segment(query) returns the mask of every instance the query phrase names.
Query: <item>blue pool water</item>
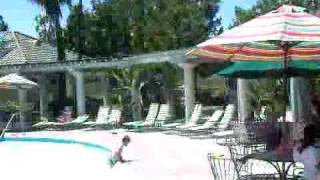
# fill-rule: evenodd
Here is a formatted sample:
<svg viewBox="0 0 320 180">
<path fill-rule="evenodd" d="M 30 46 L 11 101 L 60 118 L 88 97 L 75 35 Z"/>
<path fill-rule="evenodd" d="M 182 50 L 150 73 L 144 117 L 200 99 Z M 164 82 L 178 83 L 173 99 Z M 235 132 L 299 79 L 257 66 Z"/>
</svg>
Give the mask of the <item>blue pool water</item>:
<svg viewBox="0 0 320 180">
<path fill-rule="evenodd" d="M 80 141 L 69 139 L 35 137 L 7 137 L 2 141 L 0 143 L 0 175 L 1 179 L 19 180 L 23 179 L 38 180 L 74 179 L 78 180 L 83 179 L 92 179 L 96 180 L 109 179 L 106 177 L 111 177 L 110 170 L 106 160 L 110 157 L 111 153 L 110 149 L 101 145 L 89 142 Z"/>
<path fill-rule="evenodd" d="M 7 137 L 3 139 L 3 141 L 14 142 L 20 142 L 45 143 L 49 143 L 68 144 L 76 144 L 81 145 L 85 147 L 90 148 L 95 150 L 104 151 L 108 153 L 112 152 L 107 148 L 98 144 L 91 143 L 87 142 L 80 141 L 68 139 L 51 138 L 47 138 L 29 137 Z"/>
</svg>

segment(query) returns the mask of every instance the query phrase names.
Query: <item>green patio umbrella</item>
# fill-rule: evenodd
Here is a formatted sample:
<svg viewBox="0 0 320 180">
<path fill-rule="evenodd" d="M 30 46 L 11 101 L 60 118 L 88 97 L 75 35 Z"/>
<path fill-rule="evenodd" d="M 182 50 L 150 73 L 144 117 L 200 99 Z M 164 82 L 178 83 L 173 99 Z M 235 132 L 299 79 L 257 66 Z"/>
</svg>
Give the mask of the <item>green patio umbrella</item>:
<svg viewBox="0 0 320 180">
<path fill-rule="evenodd" d="M 223 69 L 217 70 L 216 74 L 226 77 L 231 77 L 235 78 L 238 77 L 249 79 L 256 78 L 262 78 L 266 77 L 271 78 L 280 78 L 284 76 L 284 72 L 285 66 L 283 62 L 277 61 L 269 61 L 263 62 L 263 66 L 260 61 L 245 61 L 243 62 L 233 62 Z M 312 61 L 289 61 L 286 68 L 286 72 L 287 76 L 294 77 L 300 76 L 307 77 L 315 76 L 319 74 L 320 67 L 320 63 Z"/>
</svg>

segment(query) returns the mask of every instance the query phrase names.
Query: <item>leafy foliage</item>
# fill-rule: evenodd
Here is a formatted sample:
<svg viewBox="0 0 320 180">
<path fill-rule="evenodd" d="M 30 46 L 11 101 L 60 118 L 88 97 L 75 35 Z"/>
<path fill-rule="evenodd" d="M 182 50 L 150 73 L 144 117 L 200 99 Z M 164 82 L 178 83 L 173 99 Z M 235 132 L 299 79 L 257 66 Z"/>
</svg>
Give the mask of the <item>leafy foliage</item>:
<svg viewBox="0 0 320 180">
<path fill-rule="evenodd" d="M 236 17 L 232 26 L 238 25 L 254 18 L 259 15 L 265 14 L 266 13 L 277 8 L 281 5 L 286 4 L 290 4 L 290 2 L 294 5 L 305 7 L 308 12 L 314 14 L 315 14 L 318 9 L 319 11 L 320 6 L 320 2 L 319 1 L 309 0 L 285 0 L 281 1 L 269 0 L 258 0 L 256 4 L 256 5 L 251 8 L 247 9 L 244 9 L 240 7 L 236 7 L 235 11 Z"/>
<path fill-rule="evenodd" d="M 58 61 L 65 61 L 65 44 L 64 40 L 61 26 L 60 21 L 61 16 L 62 18 L 62 6 L 66 5 L 71 6 L 72 0 L 28 0 L 31 2 L 40 6 L 45 12 L 45 16 L 39 16 L 37 20 L 38 24 L 36 27 L 39 33 L 41 39 L 48 42 L 53 44 L 57 46 L 57 51 Z M 60 73 L 59 76 L 59 102 L 58 104 L 59 110 L 63 110 L 65 103 L 65 93 L 66 89 L 65 84 L 65 78 L 63 73 Z"/>
<path fill-rule="evenodd" d="M 42 41 L 47 42 L 51 44 L 56 44 L 55 26 L 50 16 L 44 15 L 37 15 L 35 19 L 35 29 Z"/>
<path fill-rule="evenodd" d="M 119 105 L 125 110 L 127 110 L 128 116 L 133 115 L 138 112 L 133 111 L 134 108 L 139 108 L 146 104 L 150 104 L 147 102 L 154 102 L 158 101 L 157 96 L 163 91 L 169 91 L 177 86 L 179 80 L 177 75 L 178 71 L 177 67 L 171 65 L 171 64 L 165 63 L 161 64 L 136 65 L 134 67 L 122 69 L 113 69 L 103 70 L 102 72 L 107 77 L 116 82 L 116 84 L 113 84 L 113 88 L 112 93 L 109 93 L 109 98 L 112 102 L 110 103 Z M 144 94 L 143 88 L 147 88 L 152 91 L 151 96 Z M 167 101 L 171 100 L 174 94 L 168 93 L 164 95 Z M 159 87 L 163 87 L 162 91 Z M 133 109 L 130 111 L 128 110 Z"/>
<path fill-rule="evenodd" d="M 114 1 L 106 0 L 92 0 L 92 10 L 81 11 L 81 5 L 72 6 L 70 14 L 67 21 L 67 26 L 63 29 L 64 39 L 58 38 L 60 27 L 61 5 L 69 5 L 70 1 L 66 0 L 57 0 L 52 4 L 47 4 L 50 0 L 39 0 L 35 2 L 45 8 L 47 16 L 39 20 L 39 26 L 55 27 L 57 34 L 57 45 L 62 44 L 67 48 L 84 54 L 93 57 L 119 57 L 137 54 L 174 49 L 193 46 L 207 38 L 210 33 L 212 35 L 221 33 L 221 18 L 216 18 L 219 7 L 220 0 L 129 0 L 118 0 Z M 174 88 L 178 82 L 178 68 L 168 64 L 150 65 L 140 65 L 127 69 L 122 69 L 104 70 L 105 74 L 116 81 L 123 90 L 117 91 L 111 99 L 125 106 L 133 102 L 132 91 L 146 84 L 151 84 L 156 81 L 160 84 L 168 96 L 170 96 L 170 89 Z M 44 34 L 51 31 L 50 31 L 44 31 Z"/>
<path fill-rule="evenodd" d="M 278 115 L 278 117 L 274 117 L 275 119 L 273 120 L 276 120 L 283 111 L 283 108 L 286 104 L 284 100 L 283 82 L 276 80 L 264 79 L 260 79 L 258 80 L 253 80 L 250 82 L 249 89 L 250 93 L 249 94 L 249 100 L 250 108 L 255 114 L 259 116 L 262 113 L 266 114 L 273 113 L 274 115 Z M 264 112 L 261 111 L 264 109 Z"/>
<path fill-rule="evenodd" d="M 8 26 L 8 25 L 4 20 L 3 16 L 0 15 L 0 31 L 7 31 L 9 29 Z"/>
<path fill-rule="evenodd" d="M 54 28 L 54 30 L 50 30 L 55 32 L 55 35 L 58 55 L 58 60 L 63 61 L 65 57 L 64 49 L 64 44 L 63 40 L 61 27 L 60 23 L 60 19 L 62 15 L 62 9 L 61 11 L 62 6 L 67 5 L 71 6 L 71 1 L 73 0 L 28 0 L 31 1 L 31 2 L 40 6 L 45 10 L 46 16 L 39 18 L 45 18 L 41 20 L 41 19 L 38 18 L 39 25 L 46 26 L 48 23 L 50 28 Z M 49 36 L 53 34 L 49 34 L 45 36 Z M 40 30 L 39 26 L 37 30 Z"/>
<path fill-rule="evenodd" d="M 93 10 L 83 12 L 83 17 L 81 25 L 82 32 L 79 36 L 77 28 L 79 24 L 79 6 L 74 6 L 71 11 L 65 31 L 68 48 L 79 51 L 78 43 L 79 39 L 82 41 L 84 53 L 91 56 L 116 56 L 130 54 L 136 54 L 167 50 L 193 46 L 198 43 L 206 39 L 209 33 L 216 34 L 222 31 L 220 18 L 215 18 L 218 11 L 218 4 L 219 0 L 211 1 L 196 1 L 174 0 L 167 1 L 161 0 L 118 0 L 116 1 L 93 1 Z"/>
<path fill-rule="evenodd" d="M 5 105 L 4 106 L 0 106 L 0 110 L 4 112 L 16 113 L 19 112 L 27 112 L 33 109 L 33 104 L 28 103 L 24 104 L 19 104 L 18 102 L 14 101 L 7 101 Z"/>
</svg>

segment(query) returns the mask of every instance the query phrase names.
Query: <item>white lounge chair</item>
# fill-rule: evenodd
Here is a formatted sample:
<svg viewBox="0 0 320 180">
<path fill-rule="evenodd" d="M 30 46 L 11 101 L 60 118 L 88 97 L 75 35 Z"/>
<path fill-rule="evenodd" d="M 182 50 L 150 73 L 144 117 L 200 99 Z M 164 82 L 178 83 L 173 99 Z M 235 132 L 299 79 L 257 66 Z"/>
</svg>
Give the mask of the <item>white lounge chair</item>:
<svg viewBox="0 0 320 180">
<path fill-rule="evenodd" d="M 234 119 L 235 115 L 235 106 L 233 104 L 229 104 L 228 106 L 227 104 L 227 108 L 226 106 L 225 112 L 220 122 L 218 122 L 218 124 L 216 128 L 216 130 L 221 131 L 226 130 L 229 126 L 230 122 Z"/>
<path fill-rule="evenodd" d="M 293 113 L 292 111 L 286 111 L 286 122 L 294 122 L 294 118 Z M 281 118 L 278 118 L 278 122 L 283 122 L 283 117 L 279 117 Z"/>
<path fill-rule="evenodd" d="M 108 121 L 109 119 L 110 112 L 111 108 L 109 107 L 100 107 L 98 112 L 96 121 L 99 125 L 99 123 L 104 123 Z"/>
<path fill-rule="evenodd" d="M 145 121 L 135 121 L 131 122 L 123 123 L 124 126 L 133 126 L 143 124 L 154 124 L 155 121 L 157 117 L 159 109 L 159 104 L 157 103 L 151 103 L 149 107 L 148 113 L 145 119 Z"/>
<path fill-rule="evenodd" d="M 84 125 L 89 126 L 93 126 L 99 124 L 103 124 L 108 122 L 110 114 L 110 107 L 106 106 L 101 106 L 98 111 L 98 112 L 97 116 L 96 121 L 92 121 L 83 123 Z"/>
<path fill-rule="evenodd" d="M 182 129 L 189 129 L 189 128 L 197 126 L 200 120 L 201 120 L 202 112 L 202 105 L 200 104 L 196 104 L 198 105 L 195 105 L 193 112 L 191 116 L 190 121 L 189 121 L 184 124 L 180 126 L 178 126 L 175 128 Z"/>
<path fill-rule="evenodd" d="M 108 119 L 103 121 L 98 122 L 92 125 L 95 127 L 99 127 L 103 128 L 104 127 L 108 127 L 112 126 L 113 127 L 119 124 L 121 120 L 121 115 L 122 113 L 120 109 L 112 109 L 109 115 L 108 114 Z"/>
<path fill-rule="evenodd" d="M 223 114 L 224 111 L 222 110 L 216 110 L 209 119 L 208 121 L 207 121 L 202 125 L 189 128 L 189 130 L 194 131 L 203 130 L 213 128 L 216 123 L 218 122 Z"/>
<path fill-rule="evenodd" d="M 119 109 L 112 109 L 110 115 L 108 123 L 112 125 L 118 125 L 120 123 L 121 119 L 122 111 Z"/>
<path fill-rule="evenodd" d="M 157 127 L 161 127 L 162 125 L 168 123 L 171 119 L 172 121 L 172 110 L 170 105 L 168 104 L 161 104 L 160 107 L 160 109 L 155 122 L 154 124 L 147 123 L 143 123 L 143 125 L 148 125 L 146 126 L 155 125 Z"/>
<path fill-rule="evenodd" d="M 83 125 L 83 123 L 84 123 L 89 119 L 89 115 L 81 115 L 79 116 L 75 119 L 69 122 L 61 123 L 54 123 L 51 125 L 55 128 L 63 128 L 78 127 Z"/>
<path fill-rule="evenodd" d="M 65 122 L 61 123 L 57 122 L 40 122 L 32 126 L 34 128 L 62 128 L 62 127 L 81 125 L 88 120 L 89 116 L 87 115 L 83 115 L 79 116 L 75 119 L 69 122 Z"/>
<path fill-rule="evenodd" d="M 40 128 L 38 129 L 47 128 L 51 126 L 52 128 L 53 126 L 56 122 L 48 122 L 42 121 L 40 122 L 33 125 L 32 124 L 32 128 L 38 128 L 36 129 Z"/>
<path fill-rule="evenodd" d="M 234 135 L 234 131 L 229 129 L 228 128 L 230 124 L 230 122 L 234 119 L 235 115 L 235 106 L 232 104 L 228 104 L 225 110 L 225 112 L 220 122 L 218 122 L 218 124 L 214 129 L 213 127 L 214 131 L 212 134 L 212 137 L 218 138 L 229 137 Z"/>
<path fill-rule="evenodd" d="M 166 122 L 166 121 L 171 120 L 171 110 L 170 105 L 166 104 L 161 104 L 160 107 L 159 111 L 155 119 L 151 118 L 150 119 L 140 123 L 136 123 L 133 125 L 134 129 L 136 132 L 140 132 L 144 131 L 145 128 L 155 127 L 159 127 Z"/>
<path fill-rule="evenodd" d="M 166 129 L 167 127 L 167 129 L 174 128 L 178 128 L 180 127 L 181 129 L 195 126 L 197 122 L 200 118 L 202 109 L 202 105 L 200 104 L 196 104 L 194 107 L 192 114 L 190 119 L 191 119 L 190 121 L 186 123 L 184 119 L 183 122 L 176 122 L 162 125 L 162 128 Z"/>
</svg>

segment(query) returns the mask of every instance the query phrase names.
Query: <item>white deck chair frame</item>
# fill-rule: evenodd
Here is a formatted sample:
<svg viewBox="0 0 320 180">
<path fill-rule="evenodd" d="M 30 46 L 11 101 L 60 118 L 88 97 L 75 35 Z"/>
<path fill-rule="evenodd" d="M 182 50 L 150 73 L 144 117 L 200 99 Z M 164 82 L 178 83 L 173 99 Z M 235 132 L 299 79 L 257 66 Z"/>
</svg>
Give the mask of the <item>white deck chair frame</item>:
<svg viewBox="0 0 320 180">
<path fill-rule="evenodd" d="M 147 124 L 153 124 L 155 121 L 157 117 L 159 109 L 159 103 L 151 103 L 149 107 L 148 113 L 145 119 L 145 121 L 135 121 L 122 124 L 125 126 L 133 126 L 133 125 L 146 123 Z"/>
<path fill-rule="evenodd" d="M 202 125 L 194 127 L 191 127 L 190 130 L 193 131 L 208 129 L 213 128 L 215 124 L 219 121 L 222 116 L 224 112 L 223 110 L 218 110 L 214 111 L 212 115 L 209 119 L 208 121 L 207 121 Z"/>
<path fill-rule="evenodd" d="M 200 120 L 201 120 L 202 114 L 202 105 L 200 104 L 196 104 L 194 108 L 193 112 L 191 116 L 190 121 L 189 121 L 184 124 L 180 126 L 178 126 L 175 128 L 182 129 L 189 129 L 189 128 L 197 126 Z"/>
<path fill-rule="evenodd" d="M 156 117 L 155 125 L 159 127 L 166 123 L 172 119 L 172 112 L 171 112 L 172 110 L 170 105 L 168 104 L 162 104 L 161 103 L 160 108 L 157 118 Z M 146 124 L 145 122 L 145 125 L 152 125 L 150 124 Z"/>
</svg>

